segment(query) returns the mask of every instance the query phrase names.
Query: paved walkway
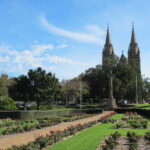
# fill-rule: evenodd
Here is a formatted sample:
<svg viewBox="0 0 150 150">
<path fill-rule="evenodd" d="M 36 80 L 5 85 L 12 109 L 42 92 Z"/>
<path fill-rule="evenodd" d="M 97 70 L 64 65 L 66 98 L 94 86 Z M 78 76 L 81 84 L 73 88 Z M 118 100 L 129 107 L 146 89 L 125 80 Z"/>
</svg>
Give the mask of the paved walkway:
<svg viewBox="0 0 150 150">
<path fill-rule="evenodd" d="M 42 129 L 38 129 L 33 131 L 21 133 L 19 134 L 3 136 L 0 137 L 0 150 L 4 150 L 8 148 L 12 147 L 12 145 L 16 145 L 18 146 L 24 144 L 26 144 L 30 142 L 35 140 L 36 137 L 40 135 L 44 135 L 49 134 L 49 131 L 52 130 L 63 130 L 72 125 L 76 125 L 80 123 L 83 124 L 83 123 L 87 123 L 91 121 L 97 120 L 101 117 L 102 117 L 107 114 L 111 113 L 113 111 L 106 111 L 101 114 L 97 115 L 95 115 L 95 116 L 83 119 L 70 122 L 64 122 L 54 126 L 48 127 Z"/>
</svg>

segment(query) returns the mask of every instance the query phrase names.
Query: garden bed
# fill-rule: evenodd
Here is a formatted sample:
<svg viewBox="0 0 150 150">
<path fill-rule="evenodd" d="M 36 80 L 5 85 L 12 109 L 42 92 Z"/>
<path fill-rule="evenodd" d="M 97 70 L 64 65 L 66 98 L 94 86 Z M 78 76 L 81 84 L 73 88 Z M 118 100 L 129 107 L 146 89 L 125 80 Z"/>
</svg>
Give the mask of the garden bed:
<svg viewBox="0 0 150 150">
<path fill-rule="evenodd" d="M 116 123 L 125 115 L 121 114 L 116 114 L 118 115 L 115 115 L 109 119 L 106 119 L 106 117 L 101 118 L 99 121 L 102 122 L 105 120 L 109 120 L 109 122 L 99 124 L 95 126 L 90 128 L 85 131 L 66 140 L 54 145 L 47 150 L 63 150 L 61 149 L 70 150 L 85 150 L 83 149 L 90 150 L 96 150 L 96 148 L 100 148 L 99 145 L 101 145 L 103 140 L 107 137 L 114 133 L 116 131 L 118 131 L 121 135 L 122 136 L 126 136 L 127 132 L 132 131 L 136 133 L 141 136 L 144 136 L 147 131 L 149 131 L 149 129 L 139 128 L 140 129 L 134 128 L 120 128 L 116 129 L 115 127 L 115 123 Z"/>
<path fill-rule="evenodd" d="M 4 119 L 0 120 L 0 135 L 7 135 L 20 133 L 28 131 L 31 131 L 35 129 L 40 129 L 44 127 L 48 127 L 51 126 L 56 125 L 62 122 L 68 122 L 77 120 L 94 116 L 95 114 L 76 113 L 75 113 L 71 115 L 67 115 L 62 117 L 43 117 L 45 118 L 34 119 L 26 121 L 20 121 L 8 119 Z"/>
<path fill-rule="evenodd" d="M 75 125 L 76 126 L 71 126 L 69 127 L 64 130 L 60 131 L 56 130 L 58 131 L 52 131 L 48 134 L 45 135 L 47 136 L 40 136 L 36 138 L 34 142 L 31 142 L 26 145 L 16 146 L 12 148 L 8 149 L 11 150 L 22 150 L 24 147 L 24 149 L 28 149 L 32 147 L 33 150 L 33 148 L 37 150 L 38 150 L 52 144 L 57 142 L 68 136 L 73 135 L 78 132 L 80 132 L 82 130 L 83 130 L 85 131 L 81 132 L 81 133 L 84 133 L 89 129 L 85 130 L 87 128 L 92 129 L 88 127 L 90 127 L 96 124 L 98 122 L 96 121 L 98 118 L 94 121 L 90 121 L 90 119 L 87 123 L 81 124 L 83 123 L 79 124 Z M 113 113 L 109 113 L 107 112 L 105 116 L 105 117 L 109 117 L 111 116 L 115 114 Z M 76 136 L 80 135 L 80 133 L 79 134 L 75 135 Z"/>
<path fill-rule="evenodd" d="M 133 132 L 128 132 L 126 136 L 122 136 L 122 138 L 118 132 L 115 133 L 110 136 L 105 138 L 98 148 L 95 150 L 150 150 L 150 132 L 146 132 L 145 135 L 149 134 L 149 138 L 146 138 L 146 136 L 142 137 L 143 136 L 139 136 Z M 114 139 L 113 135 L 117 134 L 116 133 L 120 136 L 115 139 Z M 131 135 L 132 133 L 132 137 Z"/>
</svg>

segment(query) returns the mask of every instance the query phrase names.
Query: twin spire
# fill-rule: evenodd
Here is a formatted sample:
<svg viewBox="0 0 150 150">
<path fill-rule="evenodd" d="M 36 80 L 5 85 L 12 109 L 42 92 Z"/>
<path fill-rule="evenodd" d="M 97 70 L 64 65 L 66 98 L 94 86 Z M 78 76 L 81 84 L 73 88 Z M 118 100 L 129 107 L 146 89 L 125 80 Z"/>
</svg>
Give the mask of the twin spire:
<svg viewBox="0 0 150 150">
<path fill-rule="evenodd" d="M 134 23 L 132 23 L 132 27 L 131 40 L 130 44 L 136 44 L 137 42 L 136 43 L 136 38 L 134 28 Z M 107 24 L 107 32 L 106 37 L 105 46 L 110 45 L 112 45 L 109 31 L 109 27 Z"/>
</svg>

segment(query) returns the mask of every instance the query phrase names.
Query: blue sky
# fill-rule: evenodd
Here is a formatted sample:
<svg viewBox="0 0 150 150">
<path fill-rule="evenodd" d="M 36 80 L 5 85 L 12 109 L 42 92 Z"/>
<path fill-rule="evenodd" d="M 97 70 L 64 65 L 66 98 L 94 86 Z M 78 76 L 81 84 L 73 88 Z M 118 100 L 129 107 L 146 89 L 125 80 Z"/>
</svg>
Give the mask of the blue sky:
<svg viewBox="0 0 150 150">
<path fill-rule="evenodd" d="M 34 69 L 39 66 L 48 71 L 54 72 L 60 80 L 73 78 L 83 72 L 87 69 L 101 63 L 101 55 L 105 39 L 107 22 L 109 24 L 111 37 L 115 53 L 120 56 L 123 49 L 125 55 L 126 57 L 131 36 L 132 21 L 134 21 L 137 41 L 139 45 L 141 53 L 141 60 L 142 74 L 146 76 L 150 77 L 149 64 L 150 66 L 150 8 L 149 10 L 150 0 L 41 0 L 0 0 L 0 73 L 6 73 L 10 76 L 17 76 L 22 74 L 26 74 L 29 69 Z"/>
</svg>

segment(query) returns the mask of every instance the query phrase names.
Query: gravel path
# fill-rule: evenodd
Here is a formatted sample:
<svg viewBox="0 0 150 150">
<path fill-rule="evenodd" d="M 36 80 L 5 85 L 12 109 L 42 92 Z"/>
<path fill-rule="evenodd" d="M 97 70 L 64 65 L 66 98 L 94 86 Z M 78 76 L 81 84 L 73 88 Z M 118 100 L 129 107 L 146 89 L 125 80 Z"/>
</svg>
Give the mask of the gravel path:
<svg viewBox="0 0 150 150">
<path fill-rule="evenodd" d="M 34 141 L 35 138 L 40 135 L 44 135 L 48 134 L 50 130 L 63 130 L 68 127 L 72 125 L 76 125 L 80 123 L 82 124 L 83 123 L 87 123 L 91 121 L 97 120 L 101 117 L 102 117 L 107 114 L 111 113 L 113 111 L 106 111 L 101 114 L 97 115 L 95 115 L 95 116 L 83 119 L 70 122 L 64 122 L 54 126 L 48 127 L 42 129 L 38 129 L 33 131 L 17 134 L 13 135 L 1 136 L 0 139 L 0 150 L 4 150 L 12 146 L 12 145 L 16 145 L 19 146 L 17 145 L 27 144 L 29 142 Z"/>
</svg>

